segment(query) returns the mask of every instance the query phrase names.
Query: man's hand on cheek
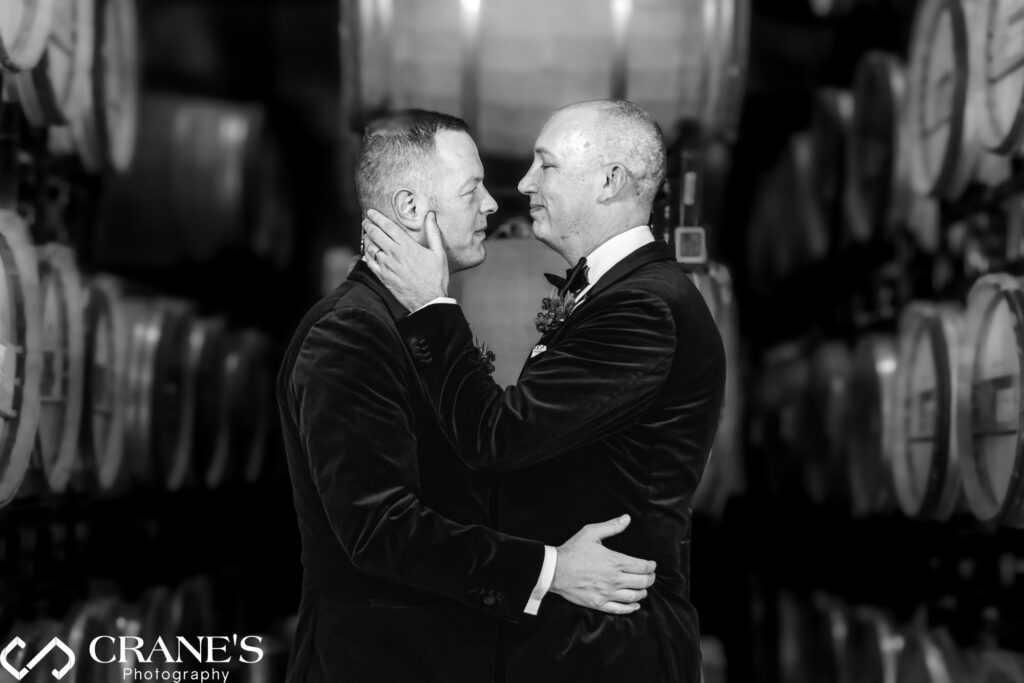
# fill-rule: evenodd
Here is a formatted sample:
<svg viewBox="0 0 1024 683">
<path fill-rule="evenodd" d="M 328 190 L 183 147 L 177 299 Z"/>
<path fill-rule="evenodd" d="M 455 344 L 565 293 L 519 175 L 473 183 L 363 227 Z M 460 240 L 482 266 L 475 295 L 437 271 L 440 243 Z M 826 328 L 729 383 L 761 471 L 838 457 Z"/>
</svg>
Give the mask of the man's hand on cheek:
<svg viewBox="0 0 1024 683">
<path fill-rule="evenodd" d="M 366 260 L 370 268 L 408 310 L 415 311 L 437 298 L 447 296 L 449 273 L 445 252 L 434 212 L 427 213 L 424 228 L 428 245 L 423 248 L 402 228 L 380 213 L 371 209 L 362 223 L 364 234 Z"/>
</svg>

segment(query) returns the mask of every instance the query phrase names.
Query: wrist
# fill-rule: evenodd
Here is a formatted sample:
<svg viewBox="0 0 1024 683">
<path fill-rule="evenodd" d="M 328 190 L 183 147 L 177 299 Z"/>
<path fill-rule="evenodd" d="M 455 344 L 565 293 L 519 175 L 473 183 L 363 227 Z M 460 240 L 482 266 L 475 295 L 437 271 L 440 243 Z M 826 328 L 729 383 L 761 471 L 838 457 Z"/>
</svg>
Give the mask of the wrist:
<svg viewBox="0 0 1024 683">
<path fill-rule="evenodd" d="M 565 551 L 562 546 L 555 546 L 556 560 L 555 569 L 548 592 L 560 595 L 563 594 L 561 582 L 564 577 L 565 559 Z"/>
</svg>

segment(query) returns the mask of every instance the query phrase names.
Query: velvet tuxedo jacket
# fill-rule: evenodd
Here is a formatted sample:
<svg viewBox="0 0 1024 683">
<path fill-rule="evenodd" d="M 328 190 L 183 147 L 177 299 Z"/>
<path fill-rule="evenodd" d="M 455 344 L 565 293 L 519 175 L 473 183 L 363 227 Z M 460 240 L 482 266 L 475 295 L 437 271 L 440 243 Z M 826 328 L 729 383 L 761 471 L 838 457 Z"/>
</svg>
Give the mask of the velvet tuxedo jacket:
<svg viewBox="0 0 1024 683">
<path fill-rule="evenodd" d="M 719 420 L 724 391 L 725 359 L 720 334 L 701 296 L 662 241 L 640 247 L 600 278 L 561 326 L 541 337 L 543 350 L 527 361 L 516 385 L 502 390 L 475 362 L 470 329 L 458 305 L 432 304 L 400 321 L 399 328 L 409 345 L 419 350 L 417 368 L 440 415 L 442 430 L 451 438 L 465 462 L 477 470 L 502 471 L 499 517 L 502 531 L 559 544 L 585 524 L 629 513 L 633 520 L 625 532 L 606 541 L 608 548 L 657 562 L 657 580 L 637 613 L 615 616 L 581 608 L 549 593 L 536 619 L 504 627 L 505 674 L 509 683 L 588 681 L 700 682 L 699 624 L 689 597 L 689 551 L 692 498 L 702 475 Z"/>
<path fill-rule="evenodd" d="M 362 262 L 358 264 L 346 282 L 308 312 L 291 341 L 278 377 L 277 391 L 302 548 L 303 580 L 297 632 L 286 679 L 292 683 L 434 682 L 479 683 L 494 680 L 499 619 L 532 619 L 522 612 L 539 576 L 544 554 L 543 544 L 501 534 L 487 527 L 489 504 L 486 475 L 467 469 L 440 432 L 408 348 L 398 333 L 395 321 L 407 312 Z"/>
</svg>

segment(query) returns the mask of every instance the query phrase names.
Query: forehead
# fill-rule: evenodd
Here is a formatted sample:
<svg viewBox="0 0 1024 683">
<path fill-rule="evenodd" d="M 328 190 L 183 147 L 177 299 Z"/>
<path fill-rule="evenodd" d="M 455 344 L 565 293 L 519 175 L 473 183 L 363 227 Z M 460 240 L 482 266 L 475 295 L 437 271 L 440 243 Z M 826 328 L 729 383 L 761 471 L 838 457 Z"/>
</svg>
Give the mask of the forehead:
<svg viewBox="0 0 1024 683">
<path fill-rule="evenodd" d="M 459 131 L 442 130 L 435 135 L 435 149 L 438 162 L 448 173 L 457 174 L 463 177 L 470 177 L 482 174 L 482 165 L 477 148 L 471 136 L 466 133 Z"/>
<path fill-rule="evenodd" d="M 597 112 L 591 109 L 581 107 L 564 110 L 556 113 L 548 120 L 537 139 L 536 146 L 544 148 L 557 155 L 563 156 L 590 153 L 595 149 L 595 133 L 598 129 Z"/>
</svg>

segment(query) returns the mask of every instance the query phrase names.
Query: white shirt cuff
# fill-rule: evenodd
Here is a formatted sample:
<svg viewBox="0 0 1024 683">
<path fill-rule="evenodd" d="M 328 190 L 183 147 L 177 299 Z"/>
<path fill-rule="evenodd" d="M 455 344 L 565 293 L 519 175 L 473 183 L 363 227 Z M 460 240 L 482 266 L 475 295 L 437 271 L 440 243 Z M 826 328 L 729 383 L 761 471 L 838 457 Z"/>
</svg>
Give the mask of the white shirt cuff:
<svg viewBox="0 0 1024 683">
<path fill-rule="evenodd" d="M 553 580 L 555 572 L 557 560 L 557 553 L 554 547 L 546 545 L 544 559 L 539 578 L 531 594 L 524 611 L 526 614 L 537 615 L 542 600 L 549 590 Z"/>
<path fill-rule="evenodd" d="M 427 307 L 428 306 L 441 303 L 450 304 L 457 304 L 457 302 L 454 298 L 448 297 L 439 297 L 432 300 L 414 311 L 415 312 Z"/>
</svg>

